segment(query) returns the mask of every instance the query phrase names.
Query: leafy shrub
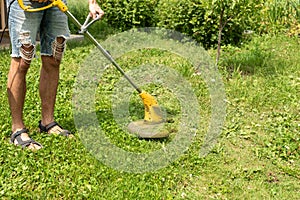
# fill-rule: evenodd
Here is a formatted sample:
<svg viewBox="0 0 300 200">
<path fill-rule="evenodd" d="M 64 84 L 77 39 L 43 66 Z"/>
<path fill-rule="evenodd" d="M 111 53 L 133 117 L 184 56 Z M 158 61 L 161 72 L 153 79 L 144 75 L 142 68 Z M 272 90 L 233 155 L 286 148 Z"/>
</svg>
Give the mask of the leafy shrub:
<svg viewBox="0 0 300 200">
<path fill-rule="evenodd" d="M 201 3 L 196 1 L 186 0 L 169 0 L 167 1 L 160 1 L 157 7 L 156 13 L 159 18 L 157 26 L 165 28 L 175 30 L 179 32 L 184 33 L 193 37 L 197 39 L 200 43 L 206 44 L 212 37 L 212 33 L 208 30 L 204 30 L 203 26 L 204 22 L 204 16 L 205 12 L 203 8 L 201 7 Z M 207 31 L 206 35 L 199 33 L 203 31 Z M 202 27 L 203 30 L 199 30 L 198 27 Z"/>
<path fill-rule="evenodd" d="M 248 30 L 252 30 L 254 25 L 258 24 L 256 19 L 259 11 L 261 7 L 262 0 L 207 0 L 202 3 L 205 10 L 205 16 L 204 21 L 206 21 L 205 26 L 209 29 L 211 25 L 214 25 L 214 34 L 219 36 L 218 41 L 226 44 L 232 44 L 234 45 L 239 44 L 243 37 L 244 31 Z M 211 42 L 213 45 L 215 42 L 215 36 Z"/>
<path fill-rule="evenodd" d="M 154 15 L 155 9 L 157 5 L 158 0 L 104 0 L 101 7 L 105 10 L 107 22 L 112 26 L 123 31 L 135 27 L 150 27 L 156 25 L 156 16 Z"/>
<path fill-rule="evenodd" d="M 156 26 L 174 30 L 184 33 L 191 36 L 207 48 L 217 44 L 219 29 L 219 13 L 214 10 L 217 6 L 215 2 L 209 10 L 201 0 L 124 0 L 105 0 L 102 5 L 102 6 L 106 13 L 106 19 L 110 25 L 122 31 L 135 27 L 143 27 Z M 243 21 L 249 21 L 248 19 L 255 10 L 253 12 L 240 15 L 238 19 L 229 20 L 223 31 L 223 42 L 226 44 L 238 44 L 242 38 L 242 33 L 248 26 Z M 242 6 L 247 3 L 236 0 L 237 4 Z M 255 4 L 254 2 L 249 7 L 245 6 L 249 11 Z M 232 17 L 227 14 L 223 17 Z M 236 13 L 240 12 L 237 9 Z"/>
<path fill-rule="evenodd" d="M 189 35 L 206 48 L 215 47 L 218 42 L 220 26 L 222 29 L 221 33 L 222 41 L 222 45 L 226 45 L 230 44 L 235 45 L 239 44 L 243 38 L 243 32 L 246 30 L 251 30 L 258 34 L 269 33 L 275 33 L 289 30 L 289 35 L 298 35 L 298 24 L 300 23 L 299 0 L 283 1 L 285 0 L 269 0 L 267 1 L 259 0 L 173 0 L 102 0 L 99 3 L 106 14 L 102 21 L 106 22 L 108 26 L 120 31 L 124 31 L 136 27 L 161 27 L 174 30 Z M 84 21 L 88 11 L 88 6 L 80 1 L 70 0 L 71 11 L 79 21 Z M 77 30 L 73 24 L 69 24 L 72 31 Z"/>
</svg>

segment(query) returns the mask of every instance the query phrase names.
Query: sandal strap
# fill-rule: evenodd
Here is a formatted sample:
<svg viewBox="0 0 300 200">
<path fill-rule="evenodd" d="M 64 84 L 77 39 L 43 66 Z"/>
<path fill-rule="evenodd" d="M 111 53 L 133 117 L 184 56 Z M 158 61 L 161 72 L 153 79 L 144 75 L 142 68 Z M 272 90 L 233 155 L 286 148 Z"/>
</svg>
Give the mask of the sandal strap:
<svg viewBox="0 0 300 200">
<path fill-rule="evenodd" d="M 58 123 L 54 121 L 55 122 L 52 122 L 45 126 L 42 125 L 41 120 L 39 122 L 39 126 L 40 130 L 44 132 L 48 132 L 49 130 L 55 126 L 60 126 L 58 127 L 62 128 Z"/>
<path fill-rule="evenodd" d="M 21 140 L 19 141 L 17 137 L 18 145 L 21 145 L 23 147 L 21 148 L 26 148 L 27 147 L 31 144 L 35 144 L 41 147 L 42 147 L 42 145 L 34 140 L 30 138 L 30 139 L 25 141 Z"/>
<path fill-rule="evenodd" d="M 23 133 L 28 133 L 28 129 L 26 128 L 22 128 L 22 129 L 13 133 L 12 131 L 11 137 L 11 141 L 13 144 L 15 139 L 17 139 L 18 143 L 19 142 L 18 138 L 19 140 L 18 136 L 19 136 Z"/>
<path fill-rule="evenodd" d="M 39 127 L 41 131 L 41 132 L 45 132 L 48 133 L 53 127 L 57 126 L 63 131 L 59 132 L 60 135 L 67 136 L 71 135 L 71 132 L 62 128 L 58 123 L 54 121 L 54 122 L 49 123 L 48 125 L 44 126 L 41 124 L 41 119 L 39 122 Z"/>
<path fill-rule="evenodd" d="M 49 123 L 46 127 L 45 125 L 45 128 L 47 132 L 51 129 L 56 126 L 60 127 L 62 130 L 62 128 L 58 123 L 54 121 L 54 122 Z"/>
</svg>

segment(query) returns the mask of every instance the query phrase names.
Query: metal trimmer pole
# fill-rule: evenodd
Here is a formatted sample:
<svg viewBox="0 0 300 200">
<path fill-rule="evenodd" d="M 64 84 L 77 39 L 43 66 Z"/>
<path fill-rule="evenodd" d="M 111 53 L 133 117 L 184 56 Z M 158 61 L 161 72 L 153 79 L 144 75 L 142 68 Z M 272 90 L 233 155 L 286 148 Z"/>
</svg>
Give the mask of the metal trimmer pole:
<svg viewBox="0 0 300 200">
<path fill-rule="evenodd" d="M 133 82 L 125 73 L 123 70 L 113 58 L 108 52 L 108 51 L 104 49 L 94 37 L 93 37 L 87 30 L 83 32 L 84 36 L 88 38 L 91 42 L 93 42 L 96 46 L 102 53 L 117 69 L 128 81 L 137 91 L 139 94 L 142 93 L 142 90 L 135 84 Z M 73 15 L 72 13 L 67 10 L 67 11 L 64 12 L 72 21 L 80 30 L 82 26 L 82 25 Z"/>
</svg>

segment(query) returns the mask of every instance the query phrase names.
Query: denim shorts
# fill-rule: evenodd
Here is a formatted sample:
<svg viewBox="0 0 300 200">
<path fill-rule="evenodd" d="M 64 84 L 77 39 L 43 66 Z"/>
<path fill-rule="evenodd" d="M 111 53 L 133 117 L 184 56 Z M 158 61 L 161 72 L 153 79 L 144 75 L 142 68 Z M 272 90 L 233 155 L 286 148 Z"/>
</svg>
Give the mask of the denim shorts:
<svg viewBox="0 0 300 200">
<path fill-rule="evenodd" d="M 15 1 L 11 4 L 9 16 L 9 31 L 11 42 L 12 53 L 11 54 L 12 57 L 21 57 L 20 51 L 20 47 L 24 44 L 31 44 L 35 46 L 38 33 L 40 40 L 40 54 L 49 56 L 53 55 L 52 50 L 52 45 L 57 37 L 62 37 L 66 39 L 70 36 L 70 32 L 68 26 L 68 21 L 67 16 L 56 7 L 52 7 L 48 9 L 43 11 L 33 12 L 26 12 L 20 8 L 17 0 L 14 0 Z M 24 5 L 29 5 L 33 8 L 43 7 L 51 2 L 42 3 L 32 2 L 29 0 L 23 0 Z M 13 0 L 6 0 L 8 6 Z M 66 0 L 62 1 L 66 4 Z"/>
</svg>

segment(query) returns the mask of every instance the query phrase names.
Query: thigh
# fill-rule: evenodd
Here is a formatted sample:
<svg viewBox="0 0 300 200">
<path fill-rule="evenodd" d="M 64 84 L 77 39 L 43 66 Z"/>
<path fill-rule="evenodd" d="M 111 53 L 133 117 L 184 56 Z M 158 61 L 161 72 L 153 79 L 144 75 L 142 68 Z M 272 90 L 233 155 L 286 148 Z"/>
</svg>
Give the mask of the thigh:
<svg viewBox="0 0 300 200">
<path fill-rule="evenodd" d="M 11 56 L 14 57 L 21 57 L 20 52 L 20 47 L 23 45 L 35 45 L 37 33 L 39 29 L 39 26 L 41 22 L 43 14 L 43 12 L 26 12 L 21 9 L 19 5 L 17 0 L 15 0 L 11 5 L 10 9 L 9 18 L 9 31 L 11 42 L 12 49 L 12 53 Z M 24 0 L 24 3 L 30 3 L 30 1 L 28 0 Z"/>
<path fill-rule="evenodd" d="M 45 11 L 41 24 L 40 30 L 41 48 L 41 55 L 53 55 L 52 45 L 54 41 L 58 37 L 62 37 L 66 39 L 70 36 L 70 34 L 68 24 L 68 19 L 66 15 L 66 14 L 61 11 L 56 7 L 52 7 L 52 8 L 45 10 Z"/>
</svg>

